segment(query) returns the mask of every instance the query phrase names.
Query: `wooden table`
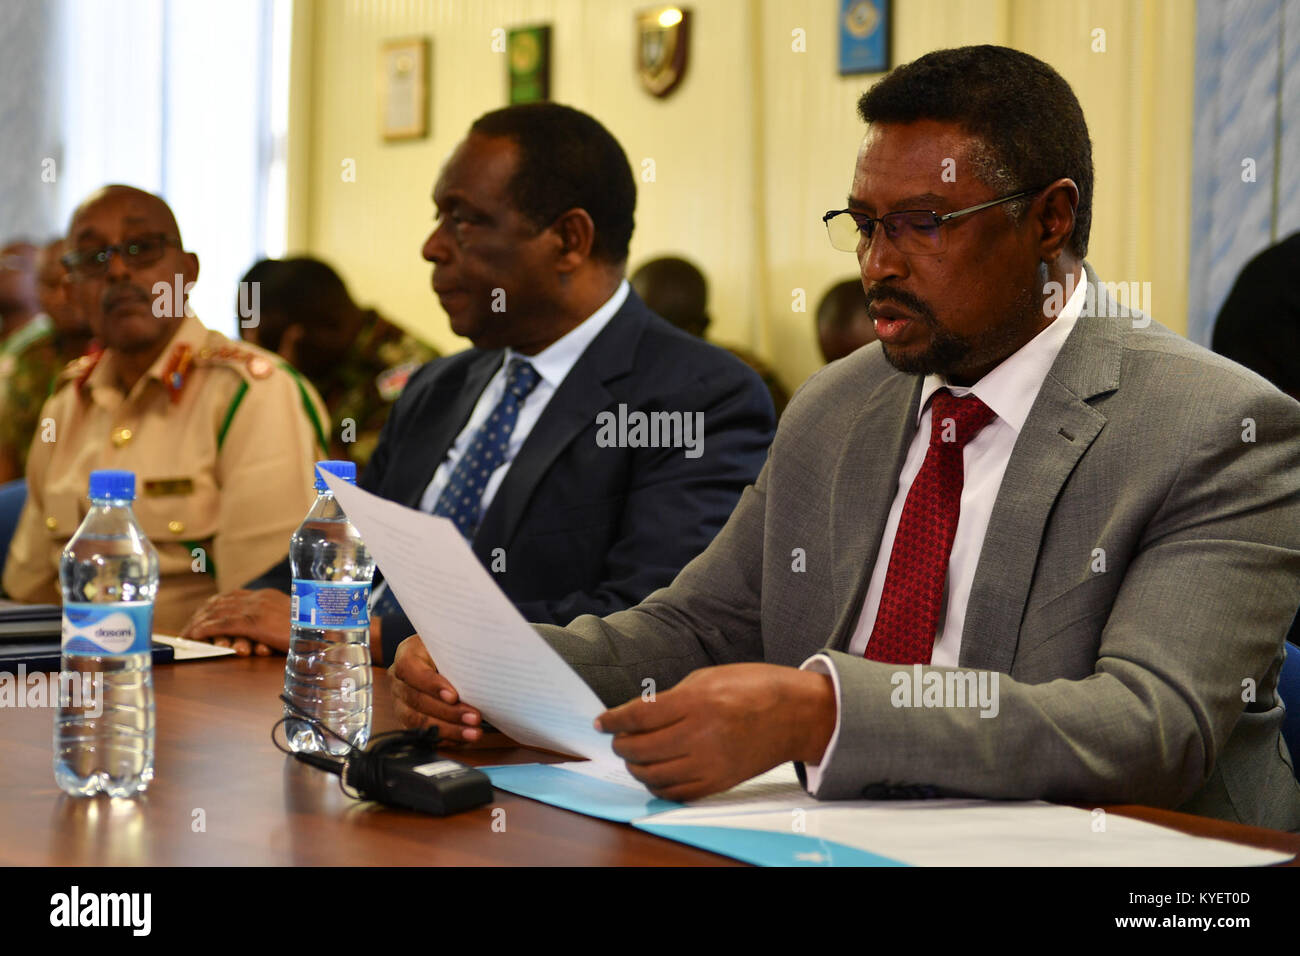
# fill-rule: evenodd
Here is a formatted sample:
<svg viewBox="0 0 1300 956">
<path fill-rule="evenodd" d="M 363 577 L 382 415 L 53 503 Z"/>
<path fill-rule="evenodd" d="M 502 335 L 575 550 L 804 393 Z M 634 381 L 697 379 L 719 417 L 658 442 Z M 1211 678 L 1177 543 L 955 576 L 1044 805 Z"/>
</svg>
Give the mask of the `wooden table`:
<svg viewBox="0 0 1300 956">
<path fill-rule="evenodd" d="M 55 787 L 51 763 L 53 714 L 50 709 L 6 708 L 0 711 L 0 864 L 39 865 L 736 865 L 735 861 L 646 834 L 633 828 L 590 818 L 499 791 L 488 806 L 444 819 L 357 803 L 342 795 L 336 778 L 286 757 L 271 744 L 270 728 L 279 715 L 284 658 L 228 658 L 161 666 L 155 669 L 157 720 L 156 778 L 143 798 L 134 801 L 68 798 Z M 1300 836 L 1143 807 L 1106 807 L 1107 811 L 1133 816 L 1189 832 L 1300 854 Z M 561 759 L 524 748 L 459 751 L 455 757 L 477 764 L 533 762 Z M 386 671 L 377 670 L 373 731 L 396 729 Z M 504 809 L 505 831 L 492 827 Z"/>
</svg>

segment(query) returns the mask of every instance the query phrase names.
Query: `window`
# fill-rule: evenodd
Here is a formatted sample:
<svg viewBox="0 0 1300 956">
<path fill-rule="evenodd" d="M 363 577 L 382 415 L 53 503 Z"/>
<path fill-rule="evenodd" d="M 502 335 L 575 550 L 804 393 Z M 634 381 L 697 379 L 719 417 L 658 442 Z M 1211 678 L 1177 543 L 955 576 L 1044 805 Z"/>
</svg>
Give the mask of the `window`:
<svg viewBox="0 0 1300 956">
<path fill-rule="evenodd" d="M 288 119 L 289 40 L 292 0 L 227 0 L 221 3 L 194 3 L 181 0 L 65 0 L 62 37 L 64 154 L 61 171 L 60 216 L 65 223 L 78 202 L 97 187 L 118 181 L 161 194 L 174 210 L 187 248 L 200 256 L 200 277 L 190 297 L 193 310 L 208 326 L 237 337 L 237 280 L 258 257 L 284 254 L 286 219 L 286 138 Z"/>
</svg>

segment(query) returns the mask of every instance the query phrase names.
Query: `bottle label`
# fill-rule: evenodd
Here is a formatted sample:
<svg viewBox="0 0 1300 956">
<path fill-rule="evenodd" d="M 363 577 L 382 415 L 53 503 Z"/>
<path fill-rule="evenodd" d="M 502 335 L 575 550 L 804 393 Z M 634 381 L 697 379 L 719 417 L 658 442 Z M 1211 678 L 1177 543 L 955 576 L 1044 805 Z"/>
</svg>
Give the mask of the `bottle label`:
<svg viewBox="0 0 1300 956">
<path fill-rule="evenodd" d="M 291 591 L 291 624 L 330 629 L 347 629 L 367 627 L 369 623 L 369 602 L 371 586 L 369 582 L 327 582 L 293 579 Z"/>
<path fill-rule="evenodd" d="M 151 602 L 131 602 L 95 603 L 72 602 L 63 604 L 61 648 L 64 654 L 90 656 L 123 655 L 150 651 L 151 630 L 153 606 Z"/>
</svg>

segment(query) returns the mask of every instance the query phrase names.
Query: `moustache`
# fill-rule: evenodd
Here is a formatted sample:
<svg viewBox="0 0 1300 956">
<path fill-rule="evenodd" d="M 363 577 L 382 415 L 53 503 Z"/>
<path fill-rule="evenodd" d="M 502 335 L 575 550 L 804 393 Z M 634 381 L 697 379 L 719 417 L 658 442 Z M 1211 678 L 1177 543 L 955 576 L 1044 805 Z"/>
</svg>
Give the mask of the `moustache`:
<svg viewBox="0 0 1300 956">
<path fill-rule="evenodd" d="M 865 303 L 869 312 L 874 305 L 890 303 L 896 305 L 913 314 L 925 324 L 935 325 L 936 321 L 932 309 L 923 301 L 914 295 L 904 290 L 882 286 L 874 286 L 865 293 Z"/>
<path fill-rule="evenodd" d="M 149 300 L 149 296 L 139 287 L 133 285 L 117 286 L 104 294 L 100 306 L 105 314 L 124 302 L 135 300 L 146 304 Z"/>
</svg>

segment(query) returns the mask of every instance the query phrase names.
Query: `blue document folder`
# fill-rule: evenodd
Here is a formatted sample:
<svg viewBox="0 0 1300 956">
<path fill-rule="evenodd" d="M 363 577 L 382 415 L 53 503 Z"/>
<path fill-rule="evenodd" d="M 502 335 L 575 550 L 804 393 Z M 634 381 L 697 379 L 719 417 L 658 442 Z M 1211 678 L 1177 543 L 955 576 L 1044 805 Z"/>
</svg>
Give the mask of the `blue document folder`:
<svg viewBox="0 0 1300 956">
<path fill-rule="evenodd" d="M 653 797 L 647 790 L 639 791 L 546 764 L 523 764 L 481 768 L 497 788 L 569 810 L 615 822 L 626 823 L 663 811 L 681 808 L 682 804 Z"/>
<path fill-rule="evenodd" d="M 636 827 L 650 833 L 760 866 L 831 867 L 850 867 L 907 866 L 908 864 L 866 851 L 804 834 L 775 832 L 728 827 L 661 824 L 652 818 L 632 822 Z"/>
<path fill-rule="evenodd" d="M 634 789 L 555 766 L 544 764 L 525 764 L 481 768 L 497 788 L 579 813 L 614 822 L 628 823 L 650 833 L 757 865 L 770 866 L 901 866 L 906 864 L 873 853 L 809 835 L 740 828 L 674 824 L 661 821 L 660 815 L 686 805 L 654 797 L 644 789 Z"/>
</svg>

